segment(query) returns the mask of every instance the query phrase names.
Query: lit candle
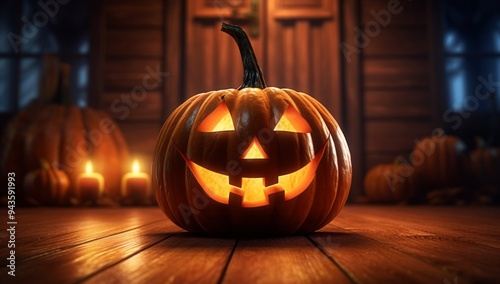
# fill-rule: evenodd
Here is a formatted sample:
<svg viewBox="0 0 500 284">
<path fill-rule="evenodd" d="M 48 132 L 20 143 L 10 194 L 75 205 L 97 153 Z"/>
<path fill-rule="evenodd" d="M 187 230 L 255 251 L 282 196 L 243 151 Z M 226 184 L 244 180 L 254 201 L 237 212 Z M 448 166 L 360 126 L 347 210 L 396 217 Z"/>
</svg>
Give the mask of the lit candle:
<svg viewBox="0 0 500 284">
<path fill-rule="evenodd" d="M 140 171 L 139 162 L 135 160 L 132 166 L 132 171 L 124 175 L 122 179 L 121 188 L 121 193 L 125 203 L 130 204 L 148 204 L 150 195 L 151 187 L 151 182 L 150 178 L 148 174 Z"/>
<path fill-rule="evenodd" d="M 91 162 L 87 160 L 86 167 L 86 171 L 80 174 L 77 180 L 77 192 L 80 203 L 84 204 L 88 202 L 95 204 L 98 202 L 103 193 L 104 185 L 104 179 L 102 175 L 98 173 L 93 172 L 93 167 Z"/>
</svg>

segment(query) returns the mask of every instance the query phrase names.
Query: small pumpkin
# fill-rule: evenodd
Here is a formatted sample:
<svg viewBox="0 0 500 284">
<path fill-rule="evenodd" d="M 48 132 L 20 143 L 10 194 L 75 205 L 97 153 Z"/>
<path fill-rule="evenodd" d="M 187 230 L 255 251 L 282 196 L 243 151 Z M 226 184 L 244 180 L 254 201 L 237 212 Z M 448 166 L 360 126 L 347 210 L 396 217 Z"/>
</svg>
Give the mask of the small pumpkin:
<svg viewBox="0 0 500 284">
<path fill-rule="evenodd" d="M 410 200 L 415 194 L 418 188 L 417 179 L 412 166 L 407 164 L 398 164 L 380 164 L 370 169 L 365 176 L 364 183 L 364 187 L 366 196 L 369 201 L 375 203 L 398 203 Z"/>
<path fill-rule="evenodd" d="M 76 196 L 76 182 L 78 175 L 84 171 L 87 160 L 98 161 L 94 164 L 95 170 L 103 175 L 107 185 L 106 191 L 108 196 L 116 200 L 120 198 L 120 184 L 122 175 L 126 172 L 125 164 L 128 159 L 128 151 L 126 143 L 119 128 L 107 114 L 88 107 L 82 108 L 70 103 L 68 91 L 69 66 L 61 64 L 59 86 L 48 103 L 46 98 L 29 106 L 20 112 L 9 122 L 4 133 L 0 155 L 0 168 L 4 172 L 15 172 L 22 180 L 28 172 L 38 169 L 40 160 L 44 159 L 51 165 L 62 169 L 66 172 L 70 180 L 70 196 Z"/>
<path fill-rule="evenodd" d="M 477 148 L 469 154 L 471 172 L 476 182 L 482 185 L 484 185 L 496 187 L 497 195 L 500 190 L 500 115 L 497 108 L 496 93 L 492 93 L 489 97 L 490 113 L 490 130 L 489 139 L 486 141 L 479 137 L 477 139 Z"/>
<path fill-rule="evenodd" d="M 267 87 L 253 50 L 244 31 L 236 26 L 223 24 L 222 30 L 234 38 L 240 50 L 244 68 L 244 80 L 238 90 L 232 89 L 213 91 L 196 95 L 177 108 L 169 117 L 163 126 L 157 140 L 152 170 L 154 186 L 158 203 L 163 212 L 177 225 L 189 231 L 216 234 L 282 234 L 311 232 L 329 223 L 340 211 L 346 201 L 350 189 L 352 172 L 349 150 L 342 131 L 333 117 L 318 101 L 306 94 L 289 89 Z"/>
<path fill-rule="evenodd" d="M 479 142 L 478 148 L 472 151 L 469 156 L 470 162 L 470 167 L 472 175 L 475 181 L 483 185 L 491 185 L 496 187 L 500 190 L 500 147 L 487 147 L 483 142 Z"/>
<path fill-rule="evenodd" d="M 35 205 L 63 205 L 67 204 L 68 198 L 68 190 L 70 186 L 70 182 L 66 173 L 59 169 L 55 168 L 49 164 L 46 160 L 42 159 L 40 162 L 40 168 L 27 173 L 24 179 L 23 187 L 26 198 L 29 202 Z"/>
<path fill-rule="evenodd" d="M 417 143 L 412 153 L 412 157 L 411 161 L 417 175 L 421 181 L 424 189 L 429 190 L 433 188 L 455 186 L 463 184 L 466 170 L 466 157 L 465 153 L 466 147 L 465 143 L 457 137 L 453 136 L 439 136 L 435 137 L 426 137 Z"/>
</svg>

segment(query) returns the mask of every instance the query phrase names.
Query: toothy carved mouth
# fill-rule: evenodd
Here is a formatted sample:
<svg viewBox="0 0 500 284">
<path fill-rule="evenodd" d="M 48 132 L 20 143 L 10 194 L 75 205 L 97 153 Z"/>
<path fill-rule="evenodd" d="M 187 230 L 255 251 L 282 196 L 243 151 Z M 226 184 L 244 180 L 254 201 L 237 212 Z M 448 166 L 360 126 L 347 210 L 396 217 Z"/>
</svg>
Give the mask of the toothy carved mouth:
<svg viewBox="0 0 500 284">
<path fill-rule="evenodd" d="M 227 204 L 235 202 L 240 203 L 242 207 L 257 207 L 270 204 L 270 195 L 275 194 L 284 196 L 284 201 L 289 200 L 294 198 L 303 192 L 311 183 L 315 177 L 317 168 L 320 162 L 326 147 L 326 143 L 322 148 L 308 164 L 296 171 L 285 175 L 278 176 L 278 183 L 266 187 L 264 177 L 252 178 L 242 178 L 241 187 L 234 186 L 229 183 L 229 176 L 209 170 L 195 163 L 184 155 L 182 155 L 194 176 L 207 195 L 214 200 L 223 204 Z"/>
</svg>

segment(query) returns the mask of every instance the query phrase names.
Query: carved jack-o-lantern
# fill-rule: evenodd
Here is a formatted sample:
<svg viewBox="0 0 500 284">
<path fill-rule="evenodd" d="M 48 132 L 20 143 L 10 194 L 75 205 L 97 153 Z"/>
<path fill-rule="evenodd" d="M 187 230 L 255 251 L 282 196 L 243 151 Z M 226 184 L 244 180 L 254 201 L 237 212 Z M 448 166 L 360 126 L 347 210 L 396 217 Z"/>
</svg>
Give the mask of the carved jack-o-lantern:
<svg viewBox="0 0 500 284">
<path fill-rule="evenodd" d="M 347 198 L 350 187 L 352 173 L 349 150 L 343 134 L 335 120 L 321 104 L 308 95 L 288 89 L 266 87 L 263 77 L 248 39 L 239 27 L 224 24 L 222 30 L 234 37 L 239 46 L 245 71 L 243 84 L 238 90 L 232 89 L 215 91 L 199 94 L 191 98 L 174 111 L 164 125 L 158 138 L 153 164 L 153 179 L 159 206 L 174 223 L 190 231 L 216 233 L 277 234 L 314 231 L 328 223 L 339 213 Z"/>
<path fill-rule="evenodd" d="M 301 149 L 301 145 L 313 145 L 307 134 L 311 133 L 311 127 L 307 122 L 293 106 L 286 103 L 286 96 L 278 96 L 282 104 L 281 109 L 276 101 L 274 110 L 268 107 L 251 105 L 243 103 L 235 112 L 235 120 L 239 121 L 238 127 L 244 131 L 251 129 L 254 124 L 259 132 L 253 131 L 245 142 L 239 144 L 236 150 L 218 164 L 208 159 L 203 166 L 184 156 L 186 162 L 197 181 L 203 189 L 212 199 L 228 205 L 230 198 L 240 201 L 242 207 L 256 207 L 269 204 L 269 195 L 281 193 L 286 201 L 297 196 L 307 188 L 315 177 L 315 173 L 323 154 L 325 146 L 318 143 L 319 152 L 314 153 L 314 149 Z M 197 127 L 196 131 L 209 133 L 234 131 L 226 134 L 228 141 L 233 140 L 231 136 L 237 141 L 241 141 L 236 132 L 232 116 L 227 105 L 228 101 L 234 108 L 235 102 L 244 97 L 251 100 L 258 100 L 259 96 L 270 98 L 274 94 L 245 88 L 245 95 L 241 92 L 235 95 L 227 94 L 220 98 L 215 97 L 215 101 L 219 103 L 213 112 L 206 117 Z M 298 150 L 305 152 L 303 157 L 293 157 L 285 151 L 294 152 Z M 276 147 L 277 143 L 270 144 L 274 140 L 282 142 L 281 151 Z M 299 141 L 290 143 L 299 136 L 308 141 Z M 280 133 L 273 133 L 269 127 L 274 125 L 274 132 L 287 132 L 292 134 Z M 256 114 L 261 118 L 261 123 L 257 122 Z M 242 116 L 248 116 L 247 122 Z M 225 169 L 229 174 L 223 174 Z M 269 155 L 264 148 L 268 148 Z M 282 107 L 287 107 L 283 112 Z M 204 160 L 201 156 L 198 160 Z M 279 117 L 278 122 L 274 120 Z"/>
</svg>

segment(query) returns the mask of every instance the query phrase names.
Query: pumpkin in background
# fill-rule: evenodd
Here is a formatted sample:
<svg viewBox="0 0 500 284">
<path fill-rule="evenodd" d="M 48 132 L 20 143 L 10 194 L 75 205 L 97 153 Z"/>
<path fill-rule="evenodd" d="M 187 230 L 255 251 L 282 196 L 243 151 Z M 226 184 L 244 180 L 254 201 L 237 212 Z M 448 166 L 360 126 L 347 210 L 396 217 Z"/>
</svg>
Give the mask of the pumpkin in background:
<svg viewBox="0 0 500 284">
<path fill-rule="evenodd" d="M 310 96 L 293 90 L 267 87 L 247 36 L 239 27 L 223 24 L 222 30 L 232 36 L 237 42 L 242 58 L 244 69 L 244 80 L 238 90 L 232 89 L 213 91 L 193 96 L 173 112 L 163 126 L 157 141 L 152 169 L 153 181 L 159 206 L 174 223 L 188 231 L 218 234 L 279 234 L 311 232 L 329 223 L 339 212 L 345 203 L 350 189 L 352 170 L 349 150 L 343 134 L 335 120 L 321 104 Z"/>
<path fill-rule="evenodd" d="M 439 187 L 455 186 L 464 184 L 466 156 L 465 154 L 466 146 L 464 142 L 458 138 L 453 136 L 439 136 L 435 137 L 427 137 L 418 142 L 413 151 L 412 156 L 412 163 L 415 168 L 416 173 L 426 190 Z"/>
<path fill-rule="evenodd" d="M 490 128 L 489 139 L 486 141 L 479 137 L 476 140 L 478 147 L 469 154 L 471 172 L 476 182 L 478 182 L 482 185 L 488 185 L 496 187 L 497 195 L 500 190 L 500 115 L 497 106 L 497 93 L 491 93 L 488 99 L 490 110 Z"/>
<path fill-rule="evenodd" d="M 87 160 L 96 161 L 93 168 L 104 176 L 107 185 L 106 192 L 109 197 L 117 200 L 120 196 L 120 183 L 122 175 L 127 170 L 123 167 L 128 159 L 127 146 L 120 130 L 110 117 L 104 113 L 87 107 L 82 108 L 68 103 L 68 88 L 69 66 L 61 64 L 59 84 L 51 99 L 47 100 L 45 96 L 41 96 L 42 100 L 29 106 L 16 115 L 6 128 L 3 138 L 0 156 L 0 167 L 3 172 L 15 172 L 21 181 L 26 174 L 39 168 L 39 161 L 44 159 L 52 166 L 62 169 L 68 174 L 70 182 L 70 195 L 75 197 L 75 186 L 78 175 L 85 170 L 84 166 Z"/>
<path fill-rule="evenodd" d="M 64 205 L 68 203 L 68 190 L 70 186 L 70 182 L 66 173 L 50 165 L 46 160 L 42 159 L 40 162 L 40 168 L 34 170 L 27 173 L 24 178 L 23 188 L 26 199 L 29 203 L 36 205 Z"/>
<path fill-rule="evenodd" d="M 500 147 L 487 147 L 483 141 L 478 141 L 478 148 L 472 151 L 469 156 L 470 165 L 469 165 L 471 173 L 475 181 L 483 185 L 490 185 L 495 186 L 500 190 Z"/>
<path fill-rule="evenodd" d="M 414 173 L 411 165 L 403 164 L 380 164 L 370 169 L 366 175 L 364 181 L 364 187 L 366 196 L 369 201 L 375 203 L 397 203 L 410 200 L 415 195 L 417 190 L 418 190 L 416 174 Z"/>
</svg>

